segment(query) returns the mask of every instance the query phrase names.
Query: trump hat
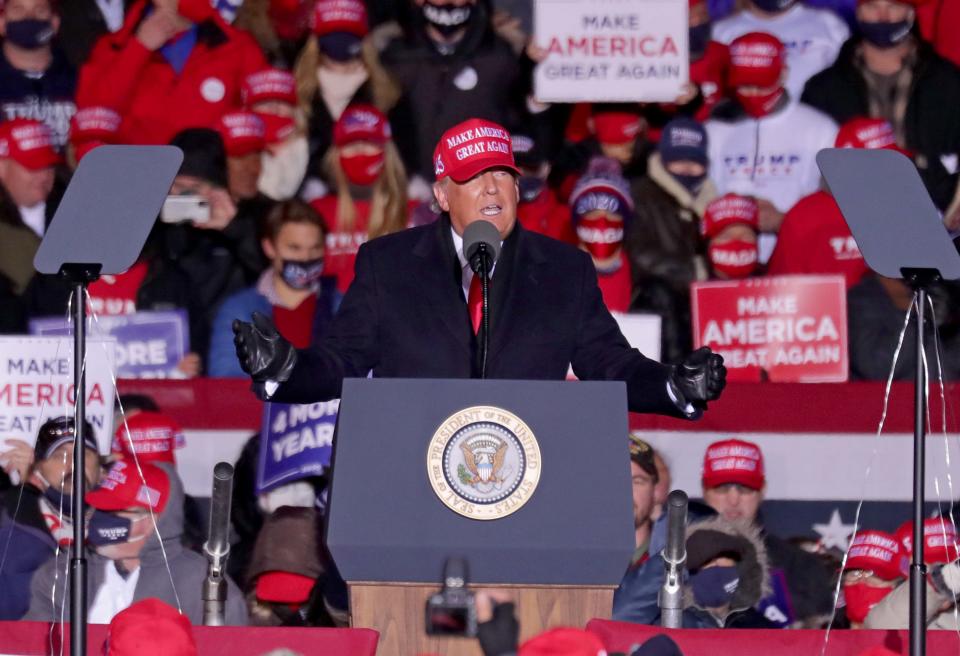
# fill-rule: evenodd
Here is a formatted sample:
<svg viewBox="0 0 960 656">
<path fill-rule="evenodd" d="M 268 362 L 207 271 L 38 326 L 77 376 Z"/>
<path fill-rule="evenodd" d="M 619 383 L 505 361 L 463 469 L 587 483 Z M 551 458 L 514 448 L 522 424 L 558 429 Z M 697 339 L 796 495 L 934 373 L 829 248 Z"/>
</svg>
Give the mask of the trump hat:
<svg viewBox="0 0 960 656">
<path fill-rule="evenodd" d="M 889 581 L 901 578 L 902 574 L 904 555 L 902 546 L 895 536 L 882 531 L 867 530 L 857 533 L 850 546 L 844 570 L 852 570 L 856 569 L 871 571 L 880 578 Z"/>
<path fill-rule="evenodd" d="M 9 158 L 28 169 L 37 170 L 53 166 L 60 162 L 60 158 L 53 146 L 50 130 L 44 123 L 33 119 L 18 118 L 0 123 L 0 158 Z"/>
<path fill-rule="evenodd" d="M 759 447 L 753 443 L 736 439 L 730 439 L 716 442 L 708 446 L 704 458 L 702 477 L 702 485 L 706 489 L 728 484 L 738 484 L 756 490 L 762 489 L 765 483 L 763 455 Z"/>
<path fill-rule="evenodd" d="M 116 429 L 112 445 L 112 451 L 128 459 L 135 453 L 140 462 L 157 461 L 175 463 L 175 449 L 183 447 L 185 440 L 182 430 L 172 419 L 161 413 L 149 411 L 141 411 L 131 416 Z"/>
<path fill-rule="evenodd" d="M 85 499 L 90 506 L 105 511 L 118 511 L 136 507 L 151 509 L 156 513 L 162 513 L 169 497 L 170 482 L 167 474 L 156 465 L 148 463 L 140 463 L 143 479 L 132 461 L 122 459 L 115 462 L 99 486 L 87 493 Z"/>
<path fill-rule="evenodd" d="M 349 106 L 341 115 L 334 126 L 333 135 L 333 144 L 340 146 L 357 141 L 367 141 L 382 145 L 386 143 L 391 137 L 391 128 L 385 115 L 372 105 L 359 104 Z"/>
<path fill-rule="evenodd" d="M 295 77 L 290 72 L 275 68 L 270 68 L 248 75 L 244 80 L 241 91 L 241 98 L 245 107 L 250 107 L 260 102 L 275 100 L 295 106 L 298 102 Z"/>
<path fill-rule="evenodd" d="M 435 176 L 438 181 L 448 177 L 459 183 L 465 182 L 483 171 L 494 168 L 504 168 L 520 176 L 513 157 L 511 134 L 501 126 L 488 120 L 474 118 L 463 122 L 447 130 L 441 137 L 434 151 Z"/>
<path fill-rule="evenodd" d="M 189 618 L 171 606 L 156 598 L 147 598 L 133 604 L 116 614 L 110 622 L 107 639 L 102 652 L 107 656 L 196 656 L 198 652 L 192 634 L 192 627 Z"/>
<path fill-rule="evenodd" d="M 708 204 L 704 212 L 702 224 L 702 231 L 705 237 L 709 239 L 715 236 L 731 225 L 738 224 L 744 224 L 759 231 L 759 211 L 757 202 L 751 198 L 730 193 L 716 199 Z"/>
<path fill-rule="evenodd" d="M 600 105 L 594 105 L 591 110 L 591 118 L 594 135 L 599 143 L 614 144 L 625 144 L 637 138 L 642 131 L 643 123 L 638 109 L 626 108 L 619 105 L 608 106 Z"/>
<path fill-rule="evenodd" d="M 336 33 L 344 33 L 353 35 L 357 37 L 363 37 L 369 32 L 367 11 L 364 3 L 360 0 L 318 0 L 315 5 L 312 20 L 312 28 L 314 33 L 320 36 Z"/>
<path fill-rule="evenodd" d="M 764 88 L 775 86 L 779 82 L 785 63 L 785 50 L 781 41 L 771 34 L 760 32 L 751 32 L 738 37 L 729 45 L 730 63 L 728 78 L 731 87 L 754 86 Z"/>
<path fill-rule="evenodd" d="M 924 563 L 929 564 L 949 563 L 960 557 L 958 550 L 958 537 L 956 528 L 948 518 L 929 518 L 924 521 L 923 529 L 924 539 Z M 912 558 L 913 550 L 913 521 L 906 521 L 896 531 L 895 536 L 903 546 L 905 554 L 908 558 Z"/>
<path fill-rule="evenodd" d="M 217 127 L 223 141 L 226 152 L 229 157 L 242 157 L 249 154 L 261 152 L 266 148 L 265 135 L 266 131 L 263 120 L 256 114 L 246 111 L 235 111 L 223 115 L 218 122 Z"/>
</svg>

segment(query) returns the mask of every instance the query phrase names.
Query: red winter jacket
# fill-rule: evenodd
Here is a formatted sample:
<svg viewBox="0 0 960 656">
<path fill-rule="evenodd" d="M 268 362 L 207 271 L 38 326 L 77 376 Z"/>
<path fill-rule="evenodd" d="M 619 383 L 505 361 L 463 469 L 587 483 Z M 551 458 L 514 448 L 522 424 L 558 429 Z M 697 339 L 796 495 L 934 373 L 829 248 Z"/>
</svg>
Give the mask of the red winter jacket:
<svg viewBox="0 0 960 656">
<path fill-rule="evenodd" d="M 119 112 L 124 117 L 120 137 L 122 143 L 143 144 L 166 144 L 181 130 L 193 127 L 213 127 L 222 114 L 240 108 L 240 90 L 243 79 L 249 74 L 266 67 L 264 56 L 251 36 L 229 26 L 217 16 L 199 26 L 198 40 L 181 73 L 177 74 L 159 52 L 150 52 L 135 36 L 149 0 L 140 0 L 130 10 L 123 26 L 117 33 L 106 35 L 99 40 L 86 64 L 81 68 L 77 96 L 77 107 L 107 106 Z"/>
<path fill-rule="evenodd" d="M 848 288 L 859 282 L 867 270 L 867 266 L 833 197 L 825 191 L 818 191 L 800 200 L 787 212 L 778 235 L 777 243 L 768 265 L 767 275 L 812 274 L 843 274 Z"/>
</svg>

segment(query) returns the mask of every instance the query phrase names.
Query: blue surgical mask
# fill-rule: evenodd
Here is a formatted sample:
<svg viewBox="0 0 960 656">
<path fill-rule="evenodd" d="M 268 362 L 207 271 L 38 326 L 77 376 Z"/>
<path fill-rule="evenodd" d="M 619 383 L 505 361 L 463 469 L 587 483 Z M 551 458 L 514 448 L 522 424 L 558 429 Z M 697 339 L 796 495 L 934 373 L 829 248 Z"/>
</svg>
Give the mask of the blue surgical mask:
<svg viewBox="0 0 960 656">
<path fill-rule="evenodd" d="M 690 577 L 690 583 L 696 603 L 703 608 L 718 608 L 728 605 L 732 600 L 739 586 L 739 572 L 737 566 L 718 566 L 703 569 Z"/>
<path fill-rule="evenodd" d="M 95 510 L 88 521 L 87 538 L 88 543 L 95 547 L 124 543 L 128 541 L 133 523 L 131 519 L 121 517 L 113 513 L 100 510 Z"/>
<path fill-rule="evenodd" d="M 893 47 L 904 41 L 910 34 L 913 24 L 913 19 L 896 22 L 872 22 L 858 21 L 859 30 L 865 40 L 878 48 L 884 49 Z"/>
<path fill-rule="evenodd" d="M 712 34 L 712 25 L 709 21 L 689 28 L 689 51 L 692 58 L 695 59 L 702 57 L 706 50 Z"/>
<path fill-rule="evenodd" d="M 53 38 L 55 33 L 52 23 L 49 19 L 22 19 L 6 22 L 6 39 L 11 43 L 23 49 L 36 49 L 47 46 Z"/>
<path fill-rule="evenodd" d="M 323 270 L 323 257 L 305 261 L 284 260 L 281 272 L 281 276 L 284 282 L 293 289 L 302 290 L 308 289 L 320 280 Z"/>
</svg>

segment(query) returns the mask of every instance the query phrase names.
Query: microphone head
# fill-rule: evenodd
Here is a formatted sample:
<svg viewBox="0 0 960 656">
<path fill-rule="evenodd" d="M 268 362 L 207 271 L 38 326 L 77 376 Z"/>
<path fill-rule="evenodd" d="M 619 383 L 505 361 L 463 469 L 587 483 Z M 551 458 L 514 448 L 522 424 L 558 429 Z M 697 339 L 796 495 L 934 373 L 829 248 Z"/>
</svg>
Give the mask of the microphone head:
<svg viewBox="0 0 960 656">
<path fill-rule="evenodd" d="M 685 559 L 686 555 L 685 535 L 686 529 L 688 505 L 688 495 L 681 490 L 674 490 L 668 496 L 666 505 L 667 517 L 667 541 L 663 557 L 668 563 L 679 564 Z"/>
<path fill-rule="evenodd" d="M 501 243 L 499 232 L 492 222 L 480 219 L 470 223 L 463 232 L 463 252 L 472 269 L 476 272 L 480 269 L 480 259 L 478 255 L 481 243 L 486 245 L 485 251 L 487 256 L 487 269 L 492 268 L 500 253 Z"/>
</svg>

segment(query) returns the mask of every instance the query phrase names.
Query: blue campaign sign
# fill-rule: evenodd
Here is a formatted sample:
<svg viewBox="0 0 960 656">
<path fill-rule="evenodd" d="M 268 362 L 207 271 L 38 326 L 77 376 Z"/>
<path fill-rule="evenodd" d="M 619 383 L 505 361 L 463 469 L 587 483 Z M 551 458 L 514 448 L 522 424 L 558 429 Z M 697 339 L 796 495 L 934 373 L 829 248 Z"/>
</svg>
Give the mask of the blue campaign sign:
<svg viewBox="0 0 960 656">
<path fill-rule="evenodd" d="M 115 364 L 117 378 L 162 378 L 179 377 L 177 365 L 189 351 L 189 332 L 187 314 L 184 310 L 140 312 L 124 315 L 98 317 L 95 321 L 91 320 L 89 331 L 92 336 L 116 338 Z M 31 319 L 29 326 L 31 335 L 48 336 L 70 335 L 70 326 L 63 317 Z"/>
<path fill-rule="evenodd" d="M 282 485 L 307 477 L 321 475 L 329 465 L 332 449 L 332 443 L 340 400 L 301 405 L 297 404 L 265 403 L 264 409 L 257 477 L 257 494 L 261 493 Z"/>
</svg>

